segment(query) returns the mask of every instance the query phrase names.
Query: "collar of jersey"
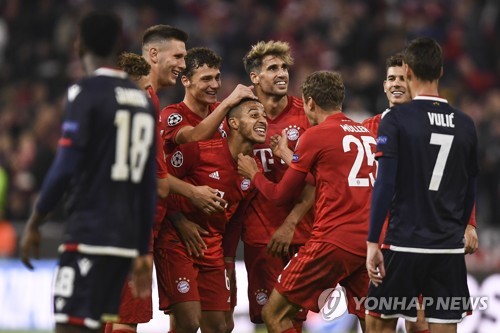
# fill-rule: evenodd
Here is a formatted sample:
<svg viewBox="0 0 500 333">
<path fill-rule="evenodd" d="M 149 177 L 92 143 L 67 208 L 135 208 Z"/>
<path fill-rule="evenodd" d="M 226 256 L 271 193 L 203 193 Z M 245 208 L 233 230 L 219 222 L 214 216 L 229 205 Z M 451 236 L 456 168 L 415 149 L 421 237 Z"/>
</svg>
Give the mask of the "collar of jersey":
<svg viewBox="0 0 500 333">
<path fill-rule="evenodd" d="M 127 73 L 121 70 L 111 68 L 107 67 L 100 67 L 94 71 L 94 75 L 97 76 L 105 76 L 123 78 L 123 79 L 127 78 Z"/>
<path fill-rule="evenodd" d="M 446 99 L 435 96 L 421 95 L 420 95 L 413 98 L 415 100 L 431 100 L 444 103 L 448 103 L 448 101 Z"/>
</svg>

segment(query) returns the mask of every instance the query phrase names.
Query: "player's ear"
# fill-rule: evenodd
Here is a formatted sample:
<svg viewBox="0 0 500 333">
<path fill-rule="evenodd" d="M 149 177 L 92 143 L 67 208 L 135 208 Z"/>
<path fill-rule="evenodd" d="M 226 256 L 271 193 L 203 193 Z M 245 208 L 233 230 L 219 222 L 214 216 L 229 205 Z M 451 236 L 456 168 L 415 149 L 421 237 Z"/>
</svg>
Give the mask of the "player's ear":
<svg viewBox="0 0 500 333">
<path fill-rule="evenodd" d="M 158 64 L 158 49 L 154 47 L 150 47 L 148 51 L 148 55 L 152 63 L 156 64 L 157 62 Z"/>
<path fill-rule="evenodd" d="M 239 126 L 239 122 L 237 118 L 233 117 L 229 117 L 227 122 L 230 129 L 231 128 L 233 130 L 238 130 Z"/>
<path fill-rule="evenodd" d="M 313 98 L 312 97 L 308 97 L 306 101 L 307 105 L 309 109 L 309 110 L 314 111 L 315 109 L 316 104 Z"/>
<path fill-rule="evenodd" d="M 254 85 L 258 84 L 260 80 L 259 79 L 258 73 L 254 72 L 250 72 L 250 78 L 252 82 Z"/>
<path fill-rule="evenodd" d="M 191 82 L 190 81 L 185 75 L 182 75 L 181 77 L 181 81 L 182 85 L 186 88 L 190 87 Z"/>
<path fill-rule="evenodd" d="M 440 78 L 443 76 L 444 72 L 444 71 L 443 67 L 441 67 L 439 79 Z"/>
<path fill-rule="evenodd" d="M 407 81 L 411 81 L 413 77 L 413 73 L 412 69 L 407 65 L 409 64 L 403 63 L 404 73 L 405 71 L 405 76 L 407 80 Z"/>
<path fill-rule="evenodd" d="M 387 92 L 386 85 L 387 81 L 385 79 L 383 82 L 383 88 L 385 94 Z"/>
</svg>

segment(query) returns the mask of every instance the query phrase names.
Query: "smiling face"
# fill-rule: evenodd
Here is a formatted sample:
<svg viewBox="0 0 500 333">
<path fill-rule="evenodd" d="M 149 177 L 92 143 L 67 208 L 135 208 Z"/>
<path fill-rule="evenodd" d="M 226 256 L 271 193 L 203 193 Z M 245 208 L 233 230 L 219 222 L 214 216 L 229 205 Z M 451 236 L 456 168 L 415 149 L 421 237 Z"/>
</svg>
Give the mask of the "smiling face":
<svg viewBox="0 0 500 333">
<path fill-rule="evenodd" d="M 171 39 L 160 43 L 156 54 L 158 67 L 159 79 L 161 87 L 170 86 L 175 85 L 177 79 L 180 74 L 186 67 L 185 60 L 186 53 L 185 43 L 178 40 Z"/>
<path fill-rule="evenodd" d="M 263 58 L 261 68 L 259 73 L 253 72 L 250 75 L 256 89 L 264 94 L 281 97 L 286 95 L 288 90 L 289 77 L 288 66 L 283 59 L 273 55 L 268 55 Z"/>
<path fill-rule="evenodd" d="M 390 106 L 401 104 L 405 103 L 411 100 L 411 97 L 408 88 L 407 82 L 405 78 L 405 69 L 401 66 L 395 66 L 393 67 L 388 67 L 387 71 L 387 75 L 383 85 Z"/>
<path fill-rule="evenodd" d="M 192 77 L 190 78 L 183 75 L 181 79 L 186 91 L 186 95 L 190 95 L 198 104 L 209 105 L 215 103 L 217 100 L 217 93 L 221 86 L 221 76 L 220 69 L 210 67 L 205 64 L 204 65 L 194 70 Z"/>
<path fill-rule="evenodd" d="M 246 101 L 241 104 L 232 112 L 228 118 L 228 123 L 231 129 L 238 132 L 242 137 L 254 144 L 259 143 L 263 144 L 266 140 L 267 126 L 266 114 L 264 110 L 264 107 L 260 102 L 251 100 L 250 101 Z"/>
</svg>

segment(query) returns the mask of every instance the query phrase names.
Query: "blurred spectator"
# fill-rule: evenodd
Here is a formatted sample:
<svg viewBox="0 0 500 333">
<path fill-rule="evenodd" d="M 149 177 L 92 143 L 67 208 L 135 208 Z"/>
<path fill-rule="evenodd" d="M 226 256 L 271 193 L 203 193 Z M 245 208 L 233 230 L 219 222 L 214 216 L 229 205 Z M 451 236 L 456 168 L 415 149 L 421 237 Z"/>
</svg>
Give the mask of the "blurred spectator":
<svg viewBox="0 0 500 333">
<path fill-rule="evenodd" d="M 384 73 L 384 62 L 387 56 L 401 50 L 407 41 L 417 36 L 428 35 L 438 40 L 444 48 L 446 74 L 440 84 L 442 95 L 474 117 L 480 134 L 481 169 L 478 193 L 478 222 L 500 226 L 500 89 L 500 4 L 499 0 L 463 1 L 441 0 L 420 1 L 416 0 L 207 0 L 138 1 L 86 0 L 48 0 L 32 1 L 10 0 L 0 2 L 0 161 L 7 173 L 10 185 L 7 196 L 6 217 L 11 220 L 25 218 L 53 156 L 59 132 L 62 101 L 69 85 L 83 75 L 80 62 L 74 51 L 75 34 L 74 23 L 85 13 L 94 7 L 113 9 L 122 17 L 127 37 L 128 50 L 139 54 L 142 32 L 149 26 L 160 23 L 172 24 L 190 32 L 189 46 L 209 46 L 223 56 L 223 87 L 219 99 L 225 98 L 237 83 L 249 83 L 241 61 L 249 45 L 261 40 L 279 39 L 288 41 L 292 47 L 295 63 L 292 69 L 294 79 L 290 84 L 290 94 L 300 94 L 299 86 L 309 73 L 320 69 L 341 71 L 345 82 L 347 96 L 344 108 L 357 120 L 385 110 L 386 100 L 381 83 Z M 165 90 L 159 97 L 162 106 L 181 101 L 184 90 L 180 85 L 175 89 Z"/>
</svg>

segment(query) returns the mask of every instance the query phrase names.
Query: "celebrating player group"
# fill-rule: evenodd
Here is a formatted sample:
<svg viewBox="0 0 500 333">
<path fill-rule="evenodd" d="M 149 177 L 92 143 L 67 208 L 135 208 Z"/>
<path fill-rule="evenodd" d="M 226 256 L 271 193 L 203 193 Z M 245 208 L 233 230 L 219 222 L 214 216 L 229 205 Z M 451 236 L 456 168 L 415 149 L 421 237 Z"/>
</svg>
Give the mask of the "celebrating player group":
<svg viewBox="0 0 500 333">
<path fill-rule="evenodd" d="M 129 333 L 137 331 L 137 325 L 152 320 L 152 268 L 155 264 L 160 310 L 170 317 L 169 333 L 212 333 L 239 332 L 233 320 L 238 280 L 247 278 L 251 321 L 274 333 L 301 332 L 309 311 L 321 310 L 324 291 L 340 285 L 344 289 L 349 312 L 357 316 L 364 332 L 395 332 L 398 318 L 405 318 L 407 332 L 456 332 L 458 323 L 473 310 L 466 304 L 448 309 L 436 307 L 440 298 L 469 297 L 464 256 L 479 247 L 475 227 L 475 184 L 477 173 L 477 137 L 472 119 L 440 97 L 438 83 L 443 73 L 442 49 L 435 40 L 421 36 L 409 42 L 403 51 L 388 58 L 383 86 L 390 108 L 360 124 L 343 114 L 342 108 L 346 92 L 339 72 L 315 70 L 301 84 L 301 96 L 288 95 L 293 57 L 289 44 L 282 41 L 260 41 L 250 46 L 242 61 L 251 84 L 239 83 L 225 99 L 220 100 L 222 58 L 206 46 L 187 49 L 188 33 L 169 25 L 153 25 L 143 33 L 142 54 L 124 53 L 121 21 L 111 12 L 90 12 L 80 23 L 77 45 L 87 76 L 68 89 L 59 148 L 21 239 L 21 258 L 29 269 L 31 255 L 36 254 L 41 240 L 40 226 L 64 194 L 68 215 L 55 281 L 53 300 L 57 333 L 90 332 Z M 388 307 L 381 301 L 368 309 L 358 300 L 364 297 L 377 300 L 392 298 L 425 299 L 424 306 Z M 175 85 L 179 80 L 184 88 L 184 100 L 161 107 L 157 91 Z M 236 248 L 242 240 L 247 277 L 235 275 Z"/>
</svg>

